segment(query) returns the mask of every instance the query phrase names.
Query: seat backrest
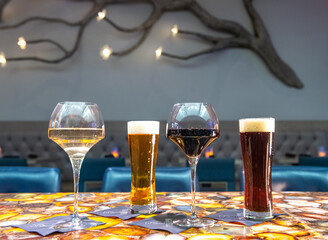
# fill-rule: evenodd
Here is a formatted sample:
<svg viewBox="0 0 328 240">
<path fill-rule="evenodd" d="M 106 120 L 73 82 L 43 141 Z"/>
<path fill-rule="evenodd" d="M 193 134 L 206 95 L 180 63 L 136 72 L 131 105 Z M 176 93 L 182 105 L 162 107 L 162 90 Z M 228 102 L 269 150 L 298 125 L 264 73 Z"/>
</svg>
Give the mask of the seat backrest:
<svg viewBox="0 0 328 240">
<path fill-rule="evenodd" d="M 4 158 L 0 158 L 0 166 L 27 166 L 27 160 L 25 158 L 13 157 L 2 157 Z"/>
<path fill-rule="evenodd" d="M 310 157 L 300 156 L 299 159 L 299 165 L 302 166 L 323 166 L 328 167 L 328 157 Z"/>
<path fill-rule="evenodd" d="M 106 168 L 110 167 L 119 166 L 124 166 L 125 164 L 125 159 L 123 158 L 85 158 L 83 161 L 81 168 L 79 186 L 79 191 L 82 192 L 97 192 L 101 191 L 103 177 L 105 172 Z"/>
<path fill-rule="evenodd" d="M 191 190 L 190 173 L 190 168 L 186 167 L 156 167 L 155 179 L 156 189 L 157 192 L 188 192 Z M 102 191 L 105 192 L 131 192 L 131 167 L 112 167 L 106 169 L 103 180 Z M 199 190 L 198 179 L 196 179 L 196 190 Z"/>
<path fill-rule="evenodd" d="M 212 189 L 218 191 L 235 191 L 235 164 L 233 158 L 201 158 L 197 165 L 197 173 L 202 191 L 202 183 L 210 185 L 210 184 L 214 185 L 222 182 L 220 189 Z M 206 190 L 211 190 L 209 189 L 203 189 Z"/>
<path fill-rule="evenodd" d="M 59 168 L 34 167 L 0 167 L 0 193 L 24 193 L 31 192 L 54 193 L 60 191 L 61 181 Z"/>
<path fill-rule="evenodd" d="M 303 166 L 272 166 L 272 191 L 301 191 L 320 192 L 324 192 L 328 191 L 328 167 Z M 244 190 L 244 174 L 242 174 L 241 185 L 241 190 Z"/>
</svg>

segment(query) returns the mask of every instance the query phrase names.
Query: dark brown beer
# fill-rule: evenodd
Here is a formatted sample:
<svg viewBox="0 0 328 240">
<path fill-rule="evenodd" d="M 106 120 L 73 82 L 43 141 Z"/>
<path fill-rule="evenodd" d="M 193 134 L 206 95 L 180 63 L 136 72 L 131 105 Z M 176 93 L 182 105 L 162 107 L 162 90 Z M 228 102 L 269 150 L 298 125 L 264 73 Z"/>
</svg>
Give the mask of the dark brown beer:
<svg viewBox="0 0 328 240">
<path fill-rule="evenodd" d="M 155 176 L 156 163 L 158 147 L 158 142 L 159 134 L 129 134 L 128 137 L 131 162 L 131 204 L 136 205 L 147 205 L 151 204 L 156 203 Z"/>
<path fill-rule="evenodd" d="M 239 121 L 241 145 L 244 168 L 245 189 L 244 196 L 245 197 L 244 201 L 245 205 L 244 214 L 245 218 L 260 219 L 264 219 L 271 218 L 273 213 L 272 204 L 271 176 L 272 160 L 273 139 L 275 128 L 275 120 L 272 118 L 255 118 L 253 119 L 242 119 Z"/>
<path fill-rule="evenodd" d="M 245 179 L 245 208 L 251 211 L 258 212 L 266 212 L 272 209 L 271 177 L 272 155 L 272 141 L 274 133 L 270 132 L 245 132 L 240 134 L 243 161 L 244 165 Z"/>
</svg>

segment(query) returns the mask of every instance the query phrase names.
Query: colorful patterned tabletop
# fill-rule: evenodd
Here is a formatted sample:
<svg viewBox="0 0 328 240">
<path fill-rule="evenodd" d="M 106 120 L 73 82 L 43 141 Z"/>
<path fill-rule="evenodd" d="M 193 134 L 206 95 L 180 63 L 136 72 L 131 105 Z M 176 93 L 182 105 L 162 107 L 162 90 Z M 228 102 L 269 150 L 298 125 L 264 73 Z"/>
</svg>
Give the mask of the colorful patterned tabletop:
<svg viewBox="0 0 328 240">
<path fill-rule="evenodd" d="M 137 239 L 148 240 L 188 240 L 225 239 L 233 239 L 237 240 L 248 239 L 328 239 L 328 193 L 311 193 L 290 192 L 286 193 L 274 193 L 274 212 L 279 215 L 272 220 L 248 227 L 242 224 L 217 221 L 216 225 L 206 228 L 192 228 L 177 234 L 172 234 L 168 232 L 159 230 L 152 230 L 136 226 L 128 225 L 128 224 L 151 216 L 143 215 L 124 221 L 115 217 L 100 217 L 88 213 L 110 207 L 129 206 L 129 193 L 80 193 L 79 213 L 92 219 L 101 221 L 106 224 L 89 229 L 64 233 L 54 233 L 45 237 L 35 233 L 30 233 L 18 228 L 10 227 L 10 225 L 40 221 L 51 217 L 71 214 L 73 210 L 73 193 L 40 194 L 36 193 L 16 194 L 0 194 L 0 239 L 29 239 L 90 239 L 133 240 Z M 238 209 L 243 208 L 243 195 L 239 192 L 202 192 L 197 194 L 197 215 L 201 217 L 228 209 Z M 165 212 L 189 213 L 188 208 L 190 204 L 190 193 L 157 193 L 157 206 Z"/>
</svg>

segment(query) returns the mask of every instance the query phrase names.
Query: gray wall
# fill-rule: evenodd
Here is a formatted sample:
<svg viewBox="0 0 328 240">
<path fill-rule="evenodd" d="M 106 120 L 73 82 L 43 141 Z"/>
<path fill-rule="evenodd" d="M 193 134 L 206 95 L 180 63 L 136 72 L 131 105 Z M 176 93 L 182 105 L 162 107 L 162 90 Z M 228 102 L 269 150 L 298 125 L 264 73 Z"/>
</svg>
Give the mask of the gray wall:
<svg viewBox="0 0 328 240">
<path fill-rule="evenodd" d="M 176 23 L 182 29 L 210 33 L 191 14 L 183 12 L 166 14 L 157 22 L 145 43 L 130 55 L 120 58 L 112 57 L 106 62 L 99 57 L 99 49 L 107 43 L 116 50 L 126 47 L 138 39 L 137 34 L 126 35 L 118 32 L 104 23 L 93 21 L 84 34 L 81 47 L 74 57 L 56 66 L 33 62 L 9 62 L 5 68 L 0 68 L 0 121 L 47 121 L 56 103 L 63 100 L 90 101 L 98 103 L 106 121 L 140 119 L 151 119 L 166 120 L 172 105 L 177 102 L 196 101 L 204 101 L 212 103 L 221 120 L 235 120 L 242 117 L 261 116 L 272 116 L 280 120 L 328 120 L 328 78 L 328 13 L 328 0 L 254 0 L 254 5 L 264 20 L 272 39 L 273 43 L 281 57 L 293 68 L 305 85 L 304 89 L 298 90 L 285 86 L 271 74 L 263 63 L 253 52 L 238 49 L 228 50 L 186 61 L 171 60 L 163 58 L 156 60 L 154 54 L 155 49 L 160 45 L 170 53 L 188 54 L 206 47 L 203 43 L 185 38 L 171 36 L 170 29 Z M 72 46 L 76 30 L 61 26 L 38 23 L 31 23 L 22 28 L 0 32 L 0 50 L 8 56 L 29 55 L 33 54 L 55 56 L 56 52 L 46 45 L 38 47 L 31 46 L 23 53 L 16 45 L 18 37 L 23 36 L 27 39 L 53 37 L 67 46 Z M 89 7 L 88 3 L 70 1 L 48 0 L 13 0 L 4 11 L 5 22 L 14 23 L 29 15 L 61 16 L 70 20 L 76 19 L 83 15 Z M 250 21 L 240 0 L 203 0 L 199 2 L 213 14 L 222 18 L 238 21 L 251 31 Z M 147 5 L 135 6 L 116 6 L 108 10 L 112 19 L 125 26 L 133 26 L 144 18 L 150 9 Z"/>
</svg>

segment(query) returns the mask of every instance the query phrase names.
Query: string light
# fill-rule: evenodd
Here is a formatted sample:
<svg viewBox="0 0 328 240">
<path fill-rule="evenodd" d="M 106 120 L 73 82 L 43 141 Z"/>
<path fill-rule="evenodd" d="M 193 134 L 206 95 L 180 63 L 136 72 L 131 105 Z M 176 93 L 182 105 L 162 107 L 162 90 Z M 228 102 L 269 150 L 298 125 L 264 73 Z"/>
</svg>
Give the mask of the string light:
<svg viewBox="0 0 328 240">
<path fill-rule="evenodd" d="M 110 56 L 112 53 L 112 49 L 107 45 L 105 45 L 105 47 L 104 45 L 100 51 L 100 56 L 101 56 L 103 60 L 107 60 Z"/>
<path fill-rule="evenodd" d="M 173 36 L 176 36 L 178 33 L 178 26 L 176 25 L 175 24 L 171 30 Z"/>
<path fill-rule="evenodd" d="M 23 50 L 27 49 L 26 48 L 26 44 L 27 44 L 24 38 L 23 37 L 19 37 L 18 40 L 17 44 L 18 44 L 19 47 Z"/>
<path fill-rule="evenodd" d="M 1 67 L 5 67 L 7 62 L 6 57 L 5 59 L 5 54 L 2 52 L 0 52 L 0 61 Z"/>
<path fill-rule="evenodd" d="M 159 59 L 162 54 L 162 49 L 163 51 L 162 47 L 158 47 L 160 48 L 156 49 L 155 53 L 156 55 L 156 59 Z"/>
<path fill-rule="evenodd" d="M 99 22 L 105 18 L 106 16 L 106 9 L 101 10 L 103 11 L 98 12 L 97 21 Z"/>
</svg>

